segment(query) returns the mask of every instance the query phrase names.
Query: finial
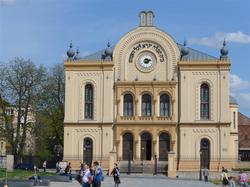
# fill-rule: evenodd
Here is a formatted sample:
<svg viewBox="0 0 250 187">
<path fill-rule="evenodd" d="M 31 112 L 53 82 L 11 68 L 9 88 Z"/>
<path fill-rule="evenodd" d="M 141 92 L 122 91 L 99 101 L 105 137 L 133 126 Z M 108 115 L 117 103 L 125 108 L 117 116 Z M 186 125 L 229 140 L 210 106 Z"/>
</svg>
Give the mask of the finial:
<svg viewBox="0 0 250 187">
<path fill-rule="evenodd" d="M 186 38 L 183 43 L 183 47 L 181 49 L 181 59 L 184 55 L 185 56 L 189 54 L 189 49 L 185 46 L 187 46 Z"/>
<path fill-rule="evenodd" d="M 74 55 L 74 60 L 76 60 L 80 59 L 79 54 L 80 54 L 79 49 L 80 48 L 77 48 L 76 53 L 75 57 Z"/>
<path fill-rule="evenodd" d="M 73 45 L 71 40 L 69 47 L 69 50 L 67 52 L 68 59 L 72 59 L 74 57 L 75 53 L 74 49 L 73 51 Z"/>
<path fill-rule="evenodd" d="M 108 48 L 106 48 L 102 57 L 103 60 L 107 59 L 107 57 L 109 57 L 111 61 L 113 58 L 113 49 L 112 49 L 109 41 L 108 40 L 107 47 Z"/>
<path fill-rule="evenodd" d="M 220 51 L 221 54 L 220 59 L 227 59 L 228 58 L 227 54 L 228 56 L 228 50 L 226 46 L 226 39 L 224 39 L 223 44 L 223 46 Z"/>
<path fill-rule="evenodd" d="M 110 47 L 110 42 L 108 40 L 107 47 Z"/>
</svg>

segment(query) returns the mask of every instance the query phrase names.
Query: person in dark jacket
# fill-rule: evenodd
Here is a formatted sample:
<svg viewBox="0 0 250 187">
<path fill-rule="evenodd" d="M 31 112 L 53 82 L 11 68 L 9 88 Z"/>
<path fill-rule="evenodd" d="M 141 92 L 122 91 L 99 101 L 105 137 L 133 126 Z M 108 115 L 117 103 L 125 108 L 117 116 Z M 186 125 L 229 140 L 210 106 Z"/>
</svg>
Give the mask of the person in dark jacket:
<svg viewBox="0 0 250 187">
<path fill-rule="evenodd" d="M 117 163 L 115 163 L 114 166 L 113 171 L 112 169 L 111 175 L 113 175 L 115 186 L 113 187 L 118 187 L 120 183 L 120 173 Z"/>
</svg>

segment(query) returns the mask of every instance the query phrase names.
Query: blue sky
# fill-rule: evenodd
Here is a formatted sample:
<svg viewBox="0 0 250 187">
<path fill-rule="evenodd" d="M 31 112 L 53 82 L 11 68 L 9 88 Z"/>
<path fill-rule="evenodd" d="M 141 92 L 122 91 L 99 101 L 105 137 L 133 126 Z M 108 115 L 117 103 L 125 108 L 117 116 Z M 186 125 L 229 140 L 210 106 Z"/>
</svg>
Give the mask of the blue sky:
<svg viewBox="0 0 250 187">
<path fill-rule="evenodd" d="M 139 21 L 138 14 L 141 10 L 153 10 L 155 14 L 155 25 L 163 30 L 167 32 L 175 38 L 176 42 L 181 43 L 186 39 L 190 47 L 200 50 L 217 57 L 220 55 L 219 50 L 225 37 L 228 42 L 229 56 L 232 60 L 231 73 L 231 94 L 236 97 L 240 105 L 240 111 L 249 116 L 250 116 L 250 23 L 250 0 L 14 0 L 0 0 L 0 62 L 8 62 L 16 57 L 29 58 L 37 64 L 43 64 L 48 67 L 56 63 L 62 62 L 65 56 L 70 41 L 72 40 L 75 47 L 79 47 L 82 56 L 86 55 L 101 49 L 105 48 L 108 40 L 114 45 L 127 32 L 138 26 Z"/>
</svg>

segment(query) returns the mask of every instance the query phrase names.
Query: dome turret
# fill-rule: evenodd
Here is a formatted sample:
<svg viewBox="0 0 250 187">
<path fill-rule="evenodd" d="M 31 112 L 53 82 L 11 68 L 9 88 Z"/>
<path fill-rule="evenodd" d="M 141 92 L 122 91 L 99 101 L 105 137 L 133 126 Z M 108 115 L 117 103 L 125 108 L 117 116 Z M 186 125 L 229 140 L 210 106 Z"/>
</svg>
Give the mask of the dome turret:
<svg viewBox="0 0 250 187">
<path fill-rule="evenodd" d="M 67 55 L 70 60 L 71 59 L 74 57 L 75 53 L 74 49 L 73 51 L 73 46 L 71 41 L 68 51 L 67 50 Z"/>
<path fill-rule="evenodd" d="M 186 44 L 187 46 L 186 41 L 184 41 L 183 46 L 181 49 L 181 55 L 182 57 L 188 55 L 189 54 L 189 50 L 186 46 Z"/>
<path fill-rule="evenodd" d="M 229 52 L 226 46 L 226 42 L 224 39 L 223 46 L 220 51 L 221 55 L 220 57 L 223 58 L 227 58 L 228 52 Z"/>
</svg>

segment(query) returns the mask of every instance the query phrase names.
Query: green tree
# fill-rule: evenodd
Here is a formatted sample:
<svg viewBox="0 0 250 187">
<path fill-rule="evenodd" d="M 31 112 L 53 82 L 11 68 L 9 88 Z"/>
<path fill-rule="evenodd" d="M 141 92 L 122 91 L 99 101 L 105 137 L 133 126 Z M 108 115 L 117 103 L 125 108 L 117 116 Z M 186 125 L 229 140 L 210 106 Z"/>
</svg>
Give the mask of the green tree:
<svg viewBox="0 0 250 187">
<path fill-rule="evenodd" d="M 45 156 L 54 155 L 58 152 L 60 152 L 63 150 L 57 150 L 58 148 L 63 146 L 63 131 L 64 109 L 64 95 L 65 91 L 64 86 L 65 84 L 64 79 L 64 69 L 63 64 L 55 64 L 49 71 L 46 77 L 46 82 L 41 93 L 41 98 L 39 101 L 39 109 L 36 116 L 37 116 L 36 121 L 38 130 L 37 133 L 37 145 L 40 149 L 36 149 L 36 154 L 40 156 Z M 41 135 L 41 129 L 43 132 Z"/>
<path fill-rule="evenodd" d="M 25 60 L 21 58 L 17 58 L 5 65 L 0 67 L 1 77 L 0 76 L 1 90 L 1 100 L 10 102 L 9 106 L 2 103 L 2 109 L 4 113 L 5 118 L 0 132 L 6 139 L 12 148 L 11 150 L 16 162 L 16 164 L 22 155 L 23 156 L 28 130 L 31 134 L 34 128 L 34 123 L 30 123 L 28 120 L 28 116 L 29 112 L 33 113 L 36 109 L 36 104 L 39 98 L 40 93 L 43 85 L 46 72 L 45 68 L 42 66 L 37 67 L 31 60 Z M 11 115 L 6 115 L 6 107 L 12 107 L 16 112 L 18 114 L 11 117 L 17 119 L 11 119 L 11 120 L 7 117 Z"/>
</svg>

